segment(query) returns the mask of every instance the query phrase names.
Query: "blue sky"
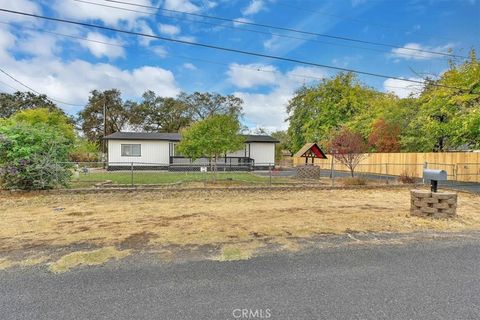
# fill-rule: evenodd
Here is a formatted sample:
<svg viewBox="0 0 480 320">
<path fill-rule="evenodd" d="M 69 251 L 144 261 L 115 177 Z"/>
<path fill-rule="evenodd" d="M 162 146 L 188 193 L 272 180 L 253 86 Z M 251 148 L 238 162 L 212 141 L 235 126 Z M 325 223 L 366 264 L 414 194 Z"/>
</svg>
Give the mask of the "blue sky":
<svg viewBox="0 0 480 320">
<path fill-rule="evenodd" d="M 125 99 L 139 99 L 145 90 L 153 90 L 159 95 L 174 96 L 181 91 L 211 91 L 239 96 L 245 101 L 244 123 L 251 128 L 262 127 L 271 130 L 286 128 L 288 124 L 284 122 L 286 105 L 298 87 L 335 74 L 333 70 L 214 50 L 52 22 L 2 13 L 0 17 L 0 67 L 34 89 L 52 98 L 79 106 L 61 105 L 69 113 L 74 114 L 84 105 L 90 90 L 116 88 L 121 90 Z M 480 2 L 473 0 L 441 1 L 399 0 L 394 1 L 342 0 L 332 1 L 296 0 L 123 0 L 131 3 L 187 12 L 221 17 L 307 31 L 426 50 L 446 52 L 451 49 L 455 54 L 465 56 L 471 48 L 480 49 Z M 160 11 L 156 15 L 154 10 L 99 0 L 85 0 L 90 2 L 141 11 L 137 12 L 103 7 L 71 0 L 33 1 L 25 0 L 0 0 L 0 7 L 14 10 L 91 23 L 171 38 L 244 50 L 410 79 L 420 79 L 423 74 L 438 75 L 448 68 L 448 57 L 383 46 L 376 46 L 283 31 Z M 402 97 L 419 90 L 419 86 L 399 80 L 360 76 L 363 82 L 382 91 L 392 91 Z M 16 89 L 25 90 L 20 85 L 2 74 L 0 85 L 2 91 L 12 92 Z"/>
</svg>

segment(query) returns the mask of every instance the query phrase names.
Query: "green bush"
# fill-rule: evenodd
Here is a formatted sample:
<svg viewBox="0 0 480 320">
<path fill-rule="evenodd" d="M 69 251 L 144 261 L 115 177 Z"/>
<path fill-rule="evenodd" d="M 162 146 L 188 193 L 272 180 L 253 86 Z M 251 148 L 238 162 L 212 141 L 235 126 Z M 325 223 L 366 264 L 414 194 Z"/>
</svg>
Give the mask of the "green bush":
<svg viewBox="0 0 480 320">
<path fill-rule="evenodd" d="M 69 156 L 69 159 L 74 162 L 96 162 L 100 160 L 100 153 L 98 144 L 94 142 L 91 142 L 84 138 L 77 138 L 75 142 L 74 147 Z"/>
<path fill-rule="evenodd" d="M 20 189 L 27 190 L 50 189 L 60 186 L 67 186 L 70 180 L 71 174 L 70 166 L 67 162 L 69 152 L 72 147 L 71 141 L 63 135 L 60 131 L 45 124 L 38 123 L 33 126 L 25 122 L 15 122 L 10 120 L 0 121 L 0 183 L 2 188 L 9 189 Z"/>
</svg>

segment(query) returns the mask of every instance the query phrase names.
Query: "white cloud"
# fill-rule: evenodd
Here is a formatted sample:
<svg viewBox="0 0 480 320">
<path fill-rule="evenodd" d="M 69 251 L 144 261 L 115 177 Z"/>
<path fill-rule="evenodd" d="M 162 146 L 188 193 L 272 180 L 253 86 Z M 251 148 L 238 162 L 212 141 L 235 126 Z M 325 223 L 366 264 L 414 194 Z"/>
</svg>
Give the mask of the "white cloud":
<svg viewBox="0 0 480 320">
<path fill-rule="evenodd" d="M 152 28 L 148 25 L 146 21 L 142 20 L 138 20 L 137 22 L 136 20 L 135 30 L 136 30 L 141 33 L 149 35 L 154 35 Z M 155 38 L 145 37 L 138 37 L 139 44 L 147 48 L 150 44 L 154 39 Z"/>
<path fill-rule="evenodd" d="M 185 63 L 182 65 L 184 69 L 193 70 L 197 70 L 197 68 L 194 64 L 190 63 Z"/>
<path fill-rule="evenodd" d="M 150 48 L 156 55 L 162 58 L 164 58 L 168 55 L 168 51 L 162 46 L 154 46 Z"/>
<path fill-rule="evenodd" d="M 391 92 L 401 98 L 405 98 L 411 95 L 416 96 L 422 91 L 423 85 L 406 81 L 404 81 L 397 79 L 386 79 L 383 84 L 384 90 L 387 92 Z M 423 81 L 423 79 L 419 78 L 412 77 L 407 80 Z"/>
<path fill-rule="evenodd" d="M 428 46 L 424 46 L 418 43 L 408 43 L 401 48 L 395 48 L 391 50 L 391 56 L 399 59 L 412 60 L 427 60 L 442 57 L 442 55 L 434 54 L 435 53 L 425 52 L 426 51 L 437 52 L 448 53 L 448 50 L 453 48 L 454 44 L 450 43 L 442 46 L 432 47 Z M 423 52 L 417 50 L 424 50 Z"/>
<path fill-rule="evenodd" d="M 234 26 L 240 26 L 245 25 L 240 22 L 252 22 L 252 20 L 244 17 L 240 17 L 240 18 L 235 19 L 234 23 L 233 21 Z"/>
<path fill-rule="evenodd" d="M 265 5 L 264 1 L 262 0 L 251 0 L 248 6 L 243 9 L 242 12 L 243 15 L 252 15 L 257 13 L 264 9 Z"/>
<path fill-rule="evenodd" d="M 19 11 L 27 13 L 37 14 L 41 14 L 41 10 L 40 6 L 32 1 L 26 0 L 0 0 L 0 7 L 4 9 Z M 0 15 L 0 21 L 5 22 L 24 22 L 28 21 L 34 23 L 37 21 L 33 18 L 16 14 L 2 12 Z"/>
<path fill-rule="evenodd" d="M 160 33 L 167 35 L 173 36 L 178 35 L 181 31 L 181 30 L 178 26 L 167 24 L 159 24 L 158 27 Z"/>
<path fill-rule="evenodd" d="M 196 38 L 193 36 L 181 36 L 179 37 L 176 38 L 183 41 L 192 42 L 196 42 Z"/>
<path fill-rule="evenodd" d="M 322 69 L 306 67 L 297 67 L 285 73 L 275 72 L 274 77 L 274 85 L 268 93 L 261 93 L 242 91 L 235 92 L 234 95 L 240 98 L 244 101 L 244 108 L 245 118 L 250 125 L 251 123 L 253 128 L 260 127 L 265 128 L 271 131 L 279 129 L 285 129 L 289 126 L 284 120 L 287 118 L 286 109 L 289 100 L 293 97 L 295 90 L 303 84 L 318 80 L 328 75 Z"/>
<path fill-rule="evenodd" d="M 191 13 L 199 12 L 200 8 L 199 7 L 188 0 L 165 0 L 164 7 L 167 9 L 172 10 L 183 11 Z"/>
<path fill-rule="evenodd" d="M 276 79 L 276 74 L 277 69 L 273 65 L 256 64 L 252 64 L 242 65 L 235 63 L 229 64 L 229 70 L 227 71 L 228 79 L 231 83 L 240 88 L 250 88 L 256 86 L 261 86 L 274 84 Z"/>
<path fill-rule="evenodd" d="M 214 1 L 204 0 L 203 2 L 203 6 L 209 9 L 212 9 L 218 6 L 218 3 Z"/>
<path fill-rule="evenodd" d="M 359 64 L 363 57 L 362 55 L 356 54 L 357 55 L 345 56 L 337 56 L 337 58 L 332 59 L 332 64 L 337 67 L 339 67 L 346 68 L 351 66 L 354 65 L 354 66 Z"/>
<path fill-rule="evenodd" d="M 0 64 L 9 73 L 20 81 L 45 94 L 54 99 L 81 105 L 85 103 L 90 91 L 94 89 L 103 90 L 113 88 L 120 89 L 126 98 L 137 98 L 147 89 L 160 92 L 165 96 L 174 96 L 180 92 L 172 72 L 163 68 L 151 66 L 142 66 L 131 70 L 123 69 L 107 63 L 93 63 L 79 59 L 64 61 L 56 56 L 36 55 L 30 58 L 17 59 L 10 54 L 9 50 L 18 51 L 18 47 L 12 39 L 13 35 L 7 31 L 0 29 Z M 0 76 L 0 80 L 16 87 L 20 86 L 4 76 Z"/>
<path fill-rule="evenodd" d="M 41 56 L 46 57 L 50 57 L 62 50 L 57 45 L 58 38 L 52 35 L 37 32 L 27 31 L 22 39 L 18 39 L 16 48 L 15 49 L 24 53 L 31 55 Z"/>
<path fill-rule="evenodd" d="M 125 57 L 125 50 L 120 46 L 122 42 L 117 39 L 110 38 L 99 33 L 95 32 L 89 32 L 86 38 L 92 41 L 79 41 L 81 45 L 89 50 L 95 57 L 100 58 L 104 56 L 108 58 L 113 59 L 121 57 Z M 116 44 L 117 46 L 108 45 L 104 43 Z"/>
<path fill-rule="evenodd" d="M 61 0 L 55 0 L 52 6 L 62 17 L 72 18 L 78 20 L 100 20 L 106 24 L 115 26 L 125 22 L 130 26 L 134 26 L 136 20 L 142 17 L 148 17 L 152 16 L 145 11 L 145 13 L 123 10 L 89 4 L 85 3 Z M 149 0 L 136 0 L 135 3 L 141 5 L 152 6 L 152 2 Z M 125 4 L 115 3 L 114 6 L 128 9 L 132 9 L 131 6 Z"/>
</svg>

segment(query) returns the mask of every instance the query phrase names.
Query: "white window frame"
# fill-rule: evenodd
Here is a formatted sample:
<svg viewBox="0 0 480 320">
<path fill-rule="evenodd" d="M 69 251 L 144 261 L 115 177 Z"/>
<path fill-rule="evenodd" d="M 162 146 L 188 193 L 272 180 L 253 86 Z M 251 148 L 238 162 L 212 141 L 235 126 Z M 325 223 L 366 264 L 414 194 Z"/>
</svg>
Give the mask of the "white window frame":
<svg viewBox="0 0 480 320">
<path fill-rule="evenodd" d="M 124 157 L 141 157 L 141 144 L 121 144 L 121 156 Z M 133 154 L 133 146 L 139 146 L 139 153 L 137 154 Z M 130 154 L 127 154 L 127 152 L 124 152 L 124 147 L 130 147 Z"/>
</svg>

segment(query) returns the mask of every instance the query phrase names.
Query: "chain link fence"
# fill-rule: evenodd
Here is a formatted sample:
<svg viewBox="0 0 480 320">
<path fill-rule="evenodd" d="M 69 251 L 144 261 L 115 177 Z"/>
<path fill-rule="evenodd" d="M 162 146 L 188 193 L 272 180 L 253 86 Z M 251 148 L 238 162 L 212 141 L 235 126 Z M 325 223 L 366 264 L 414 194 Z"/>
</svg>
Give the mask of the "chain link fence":
<svg viewBox="0 0 480 320">
<path fill-rule="evenodd" d="M 78 162 L 69 164 L 73 171 L 72 182 L 72 187 L 89 187 L 93 186 L 112 187 L 160 186 L 173 185 L 187 183 L 200 183 L 219 182 L 231 184 L 263 184 L 286 183 L 288 178 L 273 174 L 276 165 L 269 163 L 261 163 L 251 164 L 220 161 L 216 164 L 204 162 L 176 162 L 172 164 L 166 163 L 118 162 Z"/>
<path fill-rule="evenodd" d="M 197 162 L 153 163 L 129 162 L 74 162 L 58 164 L 72 169 L 72 180 L 71 187 L 76 188 L 101 187 L 105 188 L 112 187 L 170 186 L 199 183 L 206 184 L 213 182 L 231 185 L 282 185 L 305 184 L 320 184 L 333 186 L 355 184 L 380 184 L 423 183 L 422 174 L 424 168 L 445 170 L 448 175 L 448 181 L 440 182 L 439 187 L 456 189 L 480 193 L 480 163 L 443 164 L 439 163 L 394 163 L 360 164 L 355 168 L 352 180 L 352 173 L 344 167 L 339 168 L 332 164 L 330 168 L 322 167 L 320 179 L 303 180 L 297 177 L 296 168 L 292 167 L 288 168 L 277 166 L 271 163 L 234 163 L 228 160 L 217 163 L 216 167 L 212 162 Z"/>
</svg>

